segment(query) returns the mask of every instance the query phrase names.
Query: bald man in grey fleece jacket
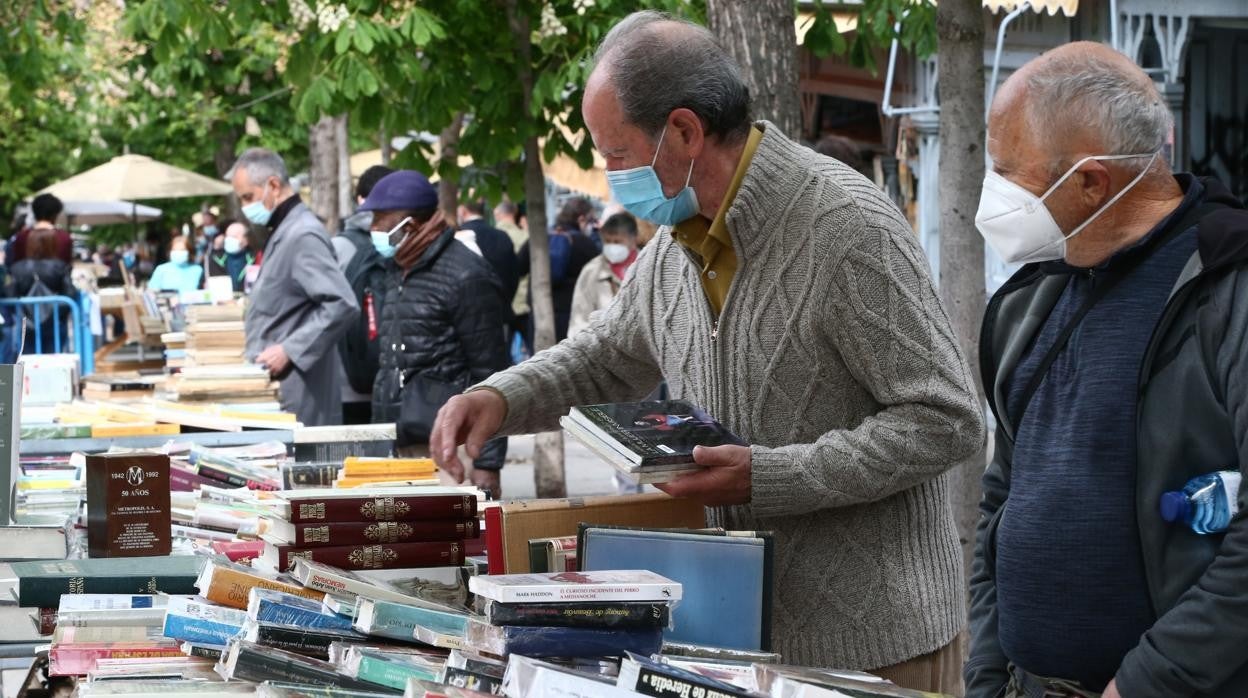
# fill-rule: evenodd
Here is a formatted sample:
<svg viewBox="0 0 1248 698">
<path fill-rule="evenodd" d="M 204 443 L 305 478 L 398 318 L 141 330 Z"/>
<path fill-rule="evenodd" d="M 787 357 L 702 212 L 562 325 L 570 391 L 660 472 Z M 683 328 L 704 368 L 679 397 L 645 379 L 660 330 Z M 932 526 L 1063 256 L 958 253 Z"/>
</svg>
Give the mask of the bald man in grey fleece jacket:
<svg viewBox="0 0 1248 698">
<path fill-rule="evenodd" d="M 584 118 L 611 172 L 652 166 L 662 191 L 651 198 L 612 182 L 621 204 L 666 226 L 646 248 L 615 300 L 584 332 L 452 400 L 441 412 L 432 443 L 434 458 L 451 474 L 462 474 L 455 447 L 465 442 L 473 455 L 489 435 L 551 430 L 571 406 L 640 399 L 664 377 L 674 396 L 698 403 L 753 445 L 699 449 L 694 457 L 709 469 L 663 486 L 668 493 L 705 502 L 712 525 L 733 529 L 773 530 L 776 540 L 773 646 L 788 663 L 871 670 L 908 687 L 953 693 L 960 691 L 961 652 L 956 638 L 965 625 L 962 559 L 950 503 L 950 468 L 983 446 L 984 422 L 968 368 L 909 225 L 880 190 L 852 169 L 792 142 L 772 124 L 748 120 L 748 96 L 736 68 L 704 29 L 647 12 L 626 18 L 605 40 L 584 94 Z"/>
</svg>

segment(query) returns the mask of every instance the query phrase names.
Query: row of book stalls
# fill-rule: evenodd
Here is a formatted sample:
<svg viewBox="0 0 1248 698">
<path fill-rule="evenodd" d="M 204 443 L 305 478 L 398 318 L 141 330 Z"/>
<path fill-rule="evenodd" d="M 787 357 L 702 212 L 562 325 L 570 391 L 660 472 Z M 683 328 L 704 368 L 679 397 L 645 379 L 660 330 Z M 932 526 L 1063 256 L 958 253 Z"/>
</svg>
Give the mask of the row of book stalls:
<svg viewBox="0 0 1248 698">
<path fill-rule="evenodd" d="M 707 529 L 703 506 L 660 493 L 498 502 L 475 487 L 446 484 L 430 459 L 391 458 L 394 425 L 304 427 L 277 405 L 276 386 L 264 371 L 242 362 L 242 308 L 227 303 L 186 306 L 180 327 L 160 327 L 141 367 L 100 363 L 85 377 L 75 355 L 36 355 L 0 368 L 0 412 L 10 435 L 0 445 L 7 496 L 0 505 L 0 644 L 5 695 L 299 696 L 380 698 L 384 696 L 918 696 L 864 674 L 790 665 L 771 649 L 772 537 L 768 532 Z M 693 404 L 671 402 L 575 407 L 562 423 L 567 433 L 637 484 L 668 481 L 690 469 L 692 447 L 740 441 Z"/>
<path fill-rule="evenodd" d="M 350 456 L 304 480 L 295 453 L 303 449 L 349 448 L 376 442 L 323 429 L 290 445 L 277 439 L 240 446 L 147 446 L 123 436 L 101 452 L 74 451 L 66 456 L 21 457 L 30 468 L 17 484 L 62 482 L 64 498 L 79 498 L 71 512 L 0 528 L 1 655 L 8 672 L 6 694 L 22 696 L 142 694 L 173 696 L 263 695 L 378 698 L 393 696 L 920 696 L 862 673 L 789 665 L 771 649 L 772 536 L 768 533 L 706 529 L 702 506 L 658 493 L 494 503 L 475 487 L 438 485 L 429 460 Z"/>
</svg>

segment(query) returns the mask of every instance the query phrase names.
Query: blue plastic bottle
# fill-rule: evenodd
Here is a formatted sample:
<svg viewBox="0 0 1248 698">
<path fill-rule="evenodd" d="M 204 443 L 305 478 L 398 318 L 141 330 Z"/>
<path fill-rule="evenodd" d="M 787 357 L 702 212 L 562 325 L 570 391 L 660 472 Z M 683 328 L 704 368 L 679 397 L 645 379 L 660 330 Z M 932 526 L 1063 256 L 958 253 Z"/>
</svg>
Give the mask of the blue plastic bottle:
<svg viewBox="0 0 1248 698">
<path fill-rule="evenodd" d="M 1160 501 L 1161 517 L 1168 522 L 1180 521 L 1190 526 L 1196 533 L 1203 534 L 1224 532 L 1238 511 L 1238 494 L 1241 482 L 1241 474 L 1237 471 L 1220 471 L 1192 478 L 1181 491 L 1170 491 L 1163 494 Z"/>
</svg>

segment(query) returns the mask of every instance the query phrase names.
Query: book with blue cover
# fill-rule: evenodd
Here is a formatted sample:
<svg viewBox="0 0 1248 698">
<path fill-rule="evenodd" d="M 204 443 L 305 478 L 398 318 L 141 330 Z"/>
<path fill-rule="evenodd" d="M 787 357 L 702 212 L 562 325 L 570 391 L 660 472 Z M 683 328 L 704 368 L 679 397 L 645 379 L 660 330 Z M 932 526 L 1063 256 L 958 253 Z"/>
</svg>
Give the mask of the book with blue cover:
<svg viewBox="0 0 1248 698">
<path fill-rule="evenodd" d="M 468 620 L 468 615 L 389 601 L 360 598 L 357 609 L 357 614 L 353 628 L 368 635 L 411 642 L 414 641 L 417 628 L 424 628 L 440 635 L 462 636 Z"/>
<path fill-rule="evenodd" d="M 662 646 L 663 632 L 662 628 L 644 629 L 590 629 L 584 628 L 495 626 L 474 617 L 469 622 L 464 636 L 466 644 L 476 651 L 499 656 L 522 655 L 529 657 L 618 657 L 630 652 L 647 655 L 659 652 Z"/>
<path fill-rule="evenodd" d="M 246 613 L 239 610 L 211 604 L 203 601 L 185 597 L 169 597 L 167 605 L 163 633 L 165 637 L 183 642 L 219 645 L 223 645 L 239 633 L 247 619 Z"/>
<path fill-rule="evenodd" d="M 625 567 L 648 570 L 679 583 L 685 590 L 681 603 L 672 607 L 672 628 L 665 638 L 670 641 L 743 650 L 771 650 L 771 635 L 773 542 L 770 532 L 727 532 L 720 530 L 689 530 L 637 529 L 586 524 L 581 527 L 578 545 L 582 573 Z"/>
<path fill-rule="evenodd" d="M 255 621 L 294 625 L 313 628 L 324 628 L 348 630 L 352 629 L 352 619 L 332 613 L 327 612 L 322 602 L 274 590 L 254 588 L 249 593 L 247 617 Z"/>
</svg>

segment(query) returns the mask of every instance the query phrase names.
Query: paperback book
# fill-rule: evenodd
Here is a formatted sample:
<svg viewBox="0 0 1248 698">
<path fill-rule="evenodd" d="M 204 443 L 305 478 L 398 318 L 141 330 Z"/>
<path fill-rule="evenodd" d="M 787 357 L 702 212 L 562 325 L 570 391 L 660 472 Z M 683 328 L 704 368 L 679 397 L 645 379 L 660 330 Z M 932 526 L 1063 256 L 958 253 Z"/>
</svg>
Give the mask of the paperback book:
<svg viewBox="0 0 1248 698">
<path fill-rule="evenodd" d="M 205 566 L 202 573 L 195 582 L 200 594 L 209 600 L 222 605 L 245 610 L 248 605 L 250 591 L 254 588 L 272 589 L 320 601 L 324 596 L 323 592 L 303 587 L 295 583 L 265 576 L 255 569 L 221 561 L 214 561 Z"/>
<path fill-rule="evenodd" d="M 464 637 L 467 645 L 477 651 L 500 656 L 517 654 L 529 657 L 596 657 L 621 656 L 628 652 L 650 655 L 660 651 L 662 644 L 662 628 L 633 630 L 542 627 L 495 626 L 477 619 L 470 619 Z"/>
<path fill-rule="evenodd" d="M 622 661 L 617 682 L 618 687 L 656 698 L 685 698 L 695 694 L 707 698 L 755 698 L 757 694 L 727 683 L 677 667 L 661 663 L 650 658 L 630 652 Z"/>
<path fill-rule="evenodd" d="M 670 620 L 670 605 L 665 602 L 597 602 L 557 603 L 502 603 L 490 600 L 484 603 L 483 613 L 488 622 L 493 625 L 634 629 L 661 628 L 668 627 Z"/>
<path fill-rule="evenodd" d="M 260 646 L 279 649 L 321 660 L 328 660 L 330 644 L 336 642 L 364 641 L 364 636 L 351 630 L 324 628 L 309 628 L 296 625 L 282 624 L 247 620 L 244 625 L 240 634 L 241 638 Z"/>
<path fill-rule="evenodd" d="M 377 692 L 378 687 L 349 677 L 338 672 L 335 666 L 329 663 L 279 649 L 260 646 L 245 640 L 235 639 L 230 642 L 216 670 L 224 679 L 255 682 L 274 681 L 341 687 L 345 689 Z"/>
<path fill-rule="evenodd" d="M 163 628 L 164 637 L 184 642 L 222 645 L 237 634 L 247 620 L 247 614 L 241 610 L 205 603 L 188 597 L 169 597 Z"/>
<path fill-rule="evenodd" d="M 246 614 L 247 618 L 254 621 L 301 626 L 311 628 L 322 628 L 348 630 L 352 627 L 352 619 L 326 611 L 323 603 L 305 597 L 269 589 L 253 588 L 249 593 L 249 600 Z"/>
<path fill-rule="evenodd" d="M 354 629 L 367 635 L 409 642 L 416 640 L 416 630 L 422 628 L 435 633 L 462 637 L 468 621 L 468 614 L 442 611 L 415 605 L 373 599 L 361 598 L 358 604 L 357 615 L 353 625 Z"/>
<path fill-rule="evenodd" d="M 655 601 L 672 602 L 680 600 L 683 586 L 676 582 L 645 570 L 613 570 L 609 571 L 477 576 L 469 580 L 470 590 L 485 599 L 506 603 L 624 601 Z"/>
</svg>

